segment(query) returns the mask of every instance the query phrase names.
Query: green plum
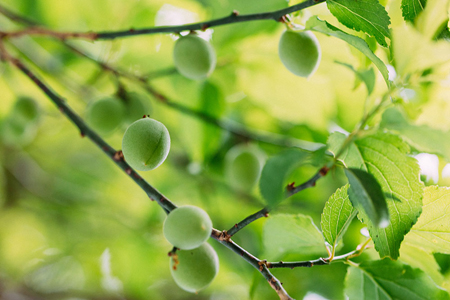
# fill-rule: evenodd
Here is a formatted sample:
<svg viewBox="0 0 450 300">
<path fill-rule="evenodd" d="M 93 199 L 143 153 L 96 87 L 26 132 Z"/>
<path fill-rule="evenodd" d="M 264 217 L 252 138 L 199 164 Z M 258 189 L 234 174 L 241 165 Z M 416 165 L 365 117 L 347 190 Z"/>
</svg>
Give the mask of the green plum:
<svg viewBox="0 0 450 300">
<path fill-rule="evenodd" d="M 321 51 L 319 42 L 313 33 L 309 31 L 303 31 L 285 30 L 282 35 L 279 42 L 279 55 L 280 59 L 286 68 L 295 75 L 303 77 L 309 77 L 315 72 L 318 67 L 321 57 Z"/>
<path fill-rule="evenodd" d="M 197 80 L 201 80 L 207 78 L 213 71 L 216 64 L 216 56 L 213 48 L 208 42 L 194 34 L 189 34 L 189 35 L 180 37 L 175 44 L 173 52 L 173 57 L 175 66 L 179 73 L 190 79 Z"/>
<path fill-rule="evenodd" d="M 33 99 L 26 97 L 19 97 L 13 106 L 9 114 L 2 122 L 0 129 L 3 142 L 10 145 L 24 145 L 32 141 L 36 134 L 37 125 L 40 114 L 39 108 L 37 104 Z"/>
<path fill-rule="evenodd" d="M 163 163 L 167 157 L 170 149 L 170 138 L 168 130 L 162 123 L 150 118 L 143 118 L 132 123 L 125 132 L 122 141 L 122 151 L 126 162 L 132 167 L 137 170 L 146 171 L 154 169 Z"/>
<path fill-rule="evenodd" d="M 88 106 L 87 111 L 87 123 L 95 130 L 102 134 L 107 134 L 112 132 L 120 126 L 124 119 L 125 113 L 125 107 L 123 103 L 118 99 L 111 97 L 105 98 L 93 102 Z"/>
<path fill-rule="evenodd" d="M 251 191 L 258 181 L 265 161 L 265 154 L 258 148 L 254 145 L 237 145 L 229 150 L 225 158 L 225 174 L 228 181 L 231 186 L 238 190 L 245 191 Z"/>
<path fill-rule="evenodd" d="M 179 207 L 170 212 L 164 223 L 163 229 L 164 235 L 171 244 L 180 249 L 187 250 L 193 249 L 198 247 L 208 239 L 212 230 L 212 222 L 208 214 L 199 207 L 187 205 Z"/>
<path fill-rule="evenodd" d="M 26 97 L 21 97 L 17 99 L 14 105 L 11 113 L 11 117 L 15 119 L 17 123 L 26 124 L 38 121 L 39 116 L 39 108 L 37 104 L 33 99 Z"/>
<path fill-rule="evenodd" d="M 176 252 L 176 256 L 172 256 L 170 260 L 170 268 L 172 276 L 177 285 L 183 289 L 189 292 L 195 293 L 202 289 L 207 287 L 214 279 L 218 272 L 219 268 L 219 264 L 218 257 L 214 249 L 207 243 L 203 243 L 200 247 L 189 250 L 179 250 Z"/>
</svg>

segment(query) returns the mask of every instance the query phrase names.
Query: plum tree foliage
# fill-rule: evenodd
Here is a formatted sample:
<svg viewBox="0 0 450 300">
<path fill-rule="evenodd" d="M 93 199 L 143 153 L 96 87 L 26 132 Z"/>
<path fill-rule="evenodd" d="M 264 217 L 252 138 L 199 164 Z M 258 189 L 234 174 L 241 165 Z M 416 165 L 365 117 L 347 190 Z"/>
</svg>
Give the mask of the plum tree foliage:
<svg viewBox="0 0 450 300">
<path fill-rule="evenodd" d="M 68 28 L 76 28 L 71 1 L 46 0 L 62 11 L 44 14 L 40 1 L 7 0 L 0 7 L 0 153 L 0 300 L 12 294 L 15 298 L 171 299 L 187 297 L 178 293 L 203 291 L 197 297 L 216 299 L 300 299 L 312 291 L 328 299 L 450 299 L 450 193 L 448 176 L 450 168 L 449 78 L 450 74 L 449 14 L 450 1 L 307 0 L 299 1 L 268 0 L 178 1 L 207 19 L 197 23 L 180 22 L 181 18 L 193 20 L 191 12 L 158 1 L 138 1 L 134 4 L 99 1 L 90 5 L 105 10 L 90 21 L 82 19 L 86 30 L 58 30 L 67 13 Z M 74 148 L 74 133 L 67 133 L 60 115 L 40 104 L 41 91 L 57 107 L 60 114 L 73 123 L 83 138 Z M 130 180 L 124 180 L 106 166 L 99 153 L 103 153 Z M 112 14 L 130 28 L 122 30 L 107 28 Z M 170 272 L 179 289 L 174 289 L 165 267 L 169 250 Z M 152 13 L 161 26 L 147 27 Z M 72 78 L 73 72 L 80 72 L 83 84 Z M 146 194 L 135 194 L 131 182 Z M 88 138 L 100 151 L 89 149 Z M 272 271 L 277 268 L 296 269 L 283 272 Z M 217 281 L 219 261 L 223 269 Z"/>
<path fill-rule="evenodd" d="M 131 124 L 125 132 L 122 141 L 122 149 L 125 160 L 129 165 L 138 170 L 143 171 L 153 170 L 163 163 L 167 157 L 170 149 L 170 136 L 166 127 L 160 122 L 150 118 L 143 118 Z"/>
<path fill-rule="evenodd" d="M 166 238 L 171 244 L 180 249 L 185 250 L 190 250 L 198 247 L 208 239 L 212 230 L 212 222 L 208 214 L 199 207 L 187 205 L 179 207 L 171 211 L 164 222 L 163 231 Z"/>
</svg>

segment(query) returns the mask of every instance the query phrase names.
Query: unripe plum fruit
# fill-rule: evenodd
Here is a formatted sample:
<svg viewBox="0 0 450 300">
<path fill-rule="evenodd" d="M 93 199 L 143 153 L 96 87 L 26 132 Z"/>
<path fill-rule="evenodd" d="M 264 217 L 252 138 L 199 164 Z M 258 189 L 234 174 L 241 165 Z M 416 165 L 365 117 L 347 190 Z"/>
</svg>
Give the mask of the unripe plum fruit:
<svg viewBox="0 0 450 300">
<path fill-rule="evenodd" d="M 162 123 L 150 118 L 143 118 L 131 124 L 125 132 L 122 141 L 122 151 L 126 162 L 132 167 L 137 170 L 146 171 L 154 169 L 163 163 L 167 157 L 170 149 L 170 138 L 168 130 Z"/>
<path fill-rule="evenodd" d="M 193 249 L 198 247 L 208 239 L 212 231 L 212 222 L 208 214 L 200 208 L 195 206 L 186 205 L 177 208 L 170 212 L 165 221 L 163 227 L 163 232 L 165 237 L 171 244 L 180 249 L 187 250 Z"/>
<path fill-rule="evenodd" d="M 178 250 L 176 253 L 176 260 L 173 256 L 170 261 L 170 268 L 172 276 L 177 285 L 186 291 L 194 293 L 208 286 L 214 279 L 219 269 L 219 264 L 218 257 L 214 249 L 207 243 L 203 243 L 200 247 L 189 250 Z"/>
<path fill-rule="evenodd" d="M 286 68 L 295 75 L 303 77 L 309 77 L 315 72 L 319 64 L 321 57 L 321 51 L 319 42 L 313 33 L 309 31 L 302 31 L 286 30 L 282 35 L 279 42 L 279 55 L 280 59 Z"/>
<path fill-rule="evenodd" d="M 180 37 L 175 44 L 173 52 L 173 57 L 175 66 L 179 73 L 190 79 L 196 80 L 200 80 L 204 79 L 210 75 L 214 69 L 216 64 L 216 56 L 213 47 L 205 40 L 193 34 L 188 34 L 190 35 Z"/>
<path fill-rule="evenodd" d="M 228 181 L 231 186 L 238 190 L 245 191 L 250 191 L 255 186 L 259 179 L 265 160 L 265 154 L 260 149 L 253 145 L 237 145 L 230 149 L 226 155 L 225 160 L 225 174 Z"/>
<path fill-rule="evenodd" d="M 13 109 L 11 113 L 11 118 L 15 119 L 16 123 L 25 124 L 31 123 L 37 121 L 39 114 L 39 109 L 37 103 L 33 99 L 26 97 L 19 97 L 15 103 Z"/>
<path fill-rule="evenodd" d="M 4 143 L 11 145 L 23 145 L 29 143 L 34 137 L 36 133 L 36 124 L 39 118 L 40 113 L 38 105 L 32 98 L 25 97 L 18 98 L 8 116 L 1 122 L 0 129 L 1 137 Z"/>
<path fill-rule="evenodd" d="M 104 98 L 100 100 L 93 102 L 88 106 L 87 111 L 87 123 L 95 130 L 102 134 L 107 134 L 113 131 L 119 127 L 123 121 L 125 114 L 125 108 L 122 102 L 118 99 L 110 97 L 111 98 Z"/>
<path fill-rule="evenodd" d="M 131 92 L 127 94 L 127 100 L 125 104 L 126 108 L 126 112 L 124 120 L 125 124 L 128 125 L 140 119 L 145 115 L 149 115 L 150 113 L 150 109 L 148 103 L 150 102 L 146 102 L 143 96 L 139 94 L 134 92 Z"/>
</svg>

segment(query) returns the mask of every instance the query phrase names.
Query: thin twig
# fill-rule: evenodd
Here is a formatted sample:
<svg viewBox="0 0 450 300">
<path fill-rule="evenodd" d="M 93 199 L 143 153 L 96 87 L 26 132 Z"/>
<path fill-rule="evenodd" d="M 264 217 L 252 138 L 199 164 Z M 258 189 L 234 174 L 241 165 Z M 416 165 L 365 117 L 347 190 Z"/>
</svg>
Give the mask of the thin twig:
<svg viewBox="0 0 450 300">
<path fill-rule="evenodd" d="M 229 16 L 218 19 L 202 22 L 176 26 L 165 26 L 137 29 L 131 29 L 122 31 L 100 32 L 98 33 L 97 38 L 101 40 L 110 39 L 114 39 L 120 37 L 126 37 L 146 34 L 165 33 L 177 33 L 182 31 L 205 30 L 208 28 L 229 24 L 262 20 L 272 20 L 277 22 L 281 21 L 283 16 L 315 5 L 323 2 L 326 0 L 308 0 L 306 1 L 286 8 L 271 12 L 242 15 L 235 11 L 232 12 Z"/>
<path fill-rule="evenodd" d="M 17 14 L 13 12 L 7 8 L 2 5 L 0 5 L 0 13 L 2 14 L 11 20 L 15 22 L 21 23 L 28 26 L 36 26 L 39 24 L 38 23 L 28 18 Z"/>
<path fill-rule="evenodd" d="M 263 217 L 267 217 L 270 210 L 266 207 L 247 217 L 238 223 L 236 224 L 226 232 L 229 237 L 231 237 L 246 226 L 258 219 Z"/>
</svg>

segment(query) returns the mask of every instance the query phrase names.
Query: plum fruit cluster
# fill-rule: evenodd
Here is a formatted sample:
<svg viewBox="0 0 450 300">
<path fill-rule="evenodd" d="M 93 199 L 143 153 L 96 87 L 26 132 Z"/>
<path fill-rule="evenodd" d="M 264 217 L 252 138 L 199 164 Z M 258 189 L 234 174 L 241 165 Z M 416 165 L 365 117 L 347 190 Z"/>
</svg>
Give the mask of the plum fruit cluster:
<svg viewBox="0 0 450 300">
<path fill-rule="evenodd" d="M 86 117 L 88 125 L 92 127 L 96 131 L 103 135 L 111 133 L 123 125 L 127 125 L 141 118 L 145 115 L 149 114 L 149 110 L 148 106 L 141 95 L 132 92 L 126 94 L 126 99 L 123 100 L 112 96 L 100 99 L 92 102 L 88 105 L 87 110 Z"/>
<path fill-rule="evenodd" d="M 163 227 L 163 233 L 167 240 L 177 249 L 176 253 L 171 255 L 170 264 L 170 270 L 176 284 L 186 291 L 192 292 L 196 292 L 208 286 L 213 280 L 218 272 L 219 266 L 218 257 L 215 251 L 206 241 L 209 237 L 212 231 L 212 221 L 205 211 L 195 206 L 186 205 L 177 208 L 170 212 L 165 221 Z"/>
<path fill-rule="evenodd" d="M 278 46 L 280 60 L 289 71 L 298 76 L 308 78 L 315 72 L 318 67 L 321 57 L 321 49 L 318 41 L 314 34 L 310 31 L 296 30 L 288 29 L 282 33 Z M 174 64 L 179 73 L 187 78 L 195 80 L 202 80 L 208 77 L 214 71 L 216 64 L 216 55 L 214 50 L 210 43 L 201 38 L 196 35 L 191 33 L 178 39 L 174 45 L 173 56 Z"/>
<path fill-rule="evenodd" d="M 122 141 L 122 151 L 126 162 L 134 169 L 142 171 L 147 171 L 155 169 L 163 163 L 167 157 L 170 149 L 170 136 L 166 127 L 160 122 L 150 118 L 141 118 L 130 125 L 125 132 Z"/>
</svg>

